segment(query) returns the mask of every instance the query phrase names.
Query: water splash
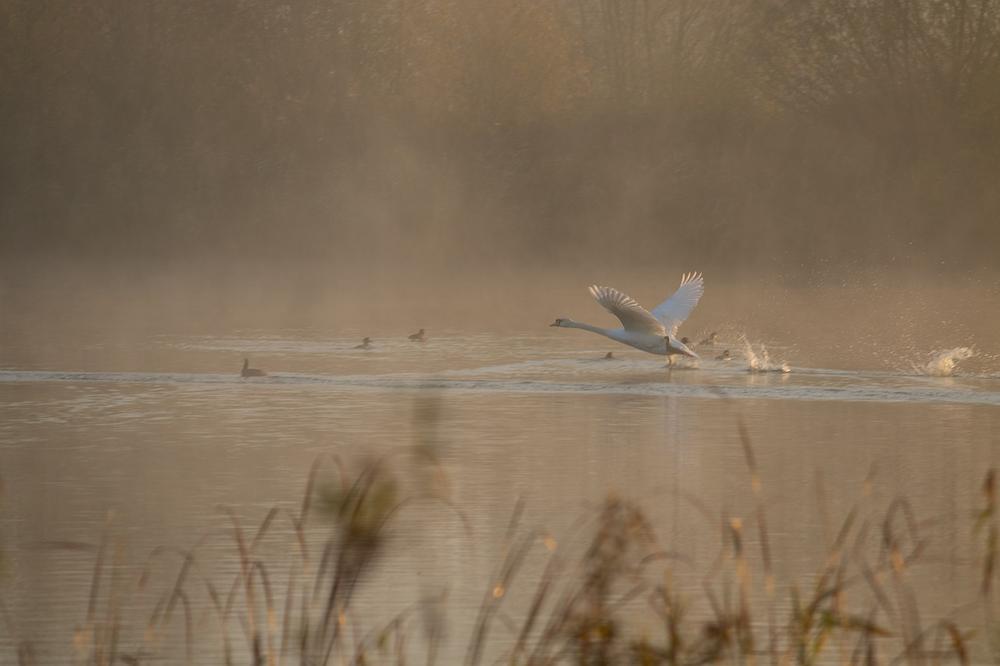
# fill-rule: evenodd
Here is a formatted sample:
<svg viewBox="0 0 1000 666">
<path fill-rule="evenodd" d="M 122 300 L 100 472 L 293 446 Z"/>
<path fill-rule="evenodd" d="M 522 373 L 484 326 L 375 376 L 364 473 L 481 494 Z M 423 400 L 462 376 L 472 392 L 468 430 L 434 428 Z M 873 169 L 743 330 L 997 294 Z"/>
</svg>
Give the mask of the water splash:
<svg viewBox="0 0 1000 666">
<path fill-rule="evenodd" d="M 759 345 L 759 350 L 754 348 L 752 344 L 744 338 L 743 343 L 743 350 L 747 365 L 747 370 L 752 373 L 765 373 L 772 372 L 787 373 L 791 372 L 791 366 L 785 361 L 779 362 L 772 360 L 767 349 L 763 344 Z"/>
<path fill-rule="evenodd" d="M 966 360 L 976 355 L 971 347 L 956 347 L 951 349 L 939 350 L 932 353 L 930 360 L 923 364 L 913 364 L 914 371 L 923 375 L 941 377 L 953 376 L 959 362 Z"/>
<path fill-rule="evenodd" d="M 694 370 L 700 368 L 700 359 L 688 357 L 681 355 L 675 355 L 668 359 L 667 367 L 674 369 Z"/>
</svg>

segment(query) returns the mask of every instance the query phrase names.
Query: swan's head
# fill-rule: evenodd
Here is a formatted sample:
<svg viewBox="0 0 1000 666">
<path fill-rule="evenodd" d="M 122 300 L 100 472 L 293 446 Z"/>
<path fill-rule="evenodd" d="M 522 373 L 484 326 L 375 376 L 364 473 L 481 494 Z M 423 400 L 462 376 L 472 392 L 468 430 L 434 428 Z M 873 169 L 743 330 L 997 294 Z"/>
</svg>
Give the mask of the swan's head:
<svg viewBox="0 0 1000 666">
<path fill-rule="evenodd" d="M 570 320 L 562 318 L 557 318 L 554 323 L 550 324 L 550 327 L 565 327 Z"/>
<path fill-rule="evenodd" d="M 682 337 L 681 340 L 681 342 L 685 345 L 689 344 L 690 342 L 689 338 L 687 337 Z"/>
<path fill-rule="evenodd" d="M 244 360 L 243 364 L 244 368 L 248 367 L 249 363 L 247 358 L 244 358 Z"/>
</svg>

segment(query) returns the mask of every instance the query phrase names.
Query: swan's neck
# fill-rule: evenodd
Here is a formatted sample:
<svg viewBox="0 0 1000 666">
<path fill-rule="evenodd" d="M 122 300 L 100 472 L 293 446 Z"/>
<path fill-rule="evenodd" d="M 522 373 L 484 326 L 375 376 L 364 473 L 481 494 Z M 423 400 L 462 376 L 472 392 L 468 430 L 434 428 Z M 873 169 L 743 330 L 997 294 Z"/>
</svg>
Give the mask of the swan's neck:
<svg viewBox="0 0 1000 666">
<path fill-rule="evenodd" d="M 564 322 L 563 327 L 576 328 L 596 333 L 610 338 L 615 339 L 611 329 L 608 329 L 592 325 L 585 323 L 569 320 Z"/>
</svg>

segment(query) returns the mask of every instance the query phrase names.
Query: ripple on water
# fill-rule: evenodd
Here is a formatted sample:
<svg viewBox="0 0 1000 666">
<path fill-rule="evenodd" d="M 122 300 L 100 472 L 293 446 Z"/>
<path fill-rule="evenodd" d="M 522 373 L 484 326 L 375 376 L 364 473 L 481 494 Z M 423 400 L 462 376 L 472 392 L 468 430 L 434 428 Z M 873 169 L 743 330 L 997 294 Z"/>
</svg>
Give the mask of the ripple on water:
<svg viewBox="0 0 1000 666">
<path fill-rule="evenodd" d="M 765 357 L 759 372 L 779 373 L 782 377 L 764 381 L 749 379 L 745 370 L 708 364 L 701 370 L 677 374 L 668 372 L 658 364 L 638 361 L 620 364 L 615 372 L 613 364 L 568 364 L 565 360 L 537 361 L 490 366 L 436 374 L 402 373 L 354 375 L 276 373 L 266 377 L 246 381 L 235 375 L 199 373 L 136 373 L 25 371 L 0 371 L 0 383 L 37 382 L 179 385 L 215 392 L 249 389 L 274 392 L 280 389 L 405 391 L 442 390 L 482 393 L 562 393 L 782 400 L 951 403 L 1000 405 L 1000 388 L 982 380 L 942 385 L 902 374 L 835 371 L 808 369 L 794 376 Z"/>
</svg>

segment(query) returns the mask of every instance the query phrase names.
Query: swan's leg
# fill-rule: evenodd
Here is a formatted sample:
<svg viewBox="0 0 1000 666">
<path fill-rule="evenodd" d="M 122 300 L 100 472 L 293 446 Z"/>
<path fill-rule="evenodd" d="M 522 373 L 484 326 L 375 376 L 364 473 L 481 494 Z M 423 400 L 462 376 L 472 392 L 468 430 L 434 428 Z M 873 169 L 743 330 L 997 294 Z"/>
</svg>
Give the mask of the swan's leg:
<svg viewBox="0 0 1000 666">
<path fill-rule="evenodd" d="M 667 357 L 668 360 L 667 367 L 672 369 L 674 365 L 674 357 L 672 354 L 668 354 Z"/>
</svg>

